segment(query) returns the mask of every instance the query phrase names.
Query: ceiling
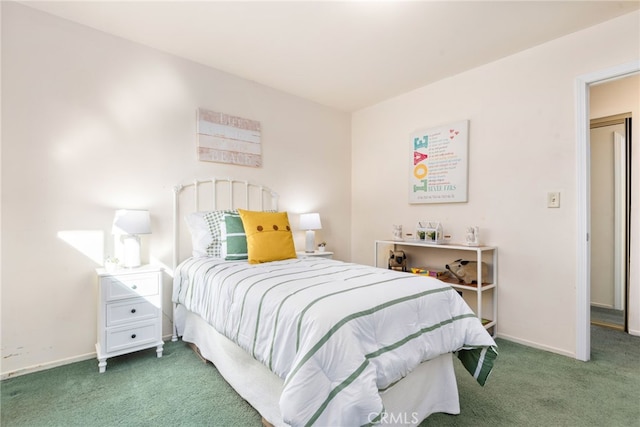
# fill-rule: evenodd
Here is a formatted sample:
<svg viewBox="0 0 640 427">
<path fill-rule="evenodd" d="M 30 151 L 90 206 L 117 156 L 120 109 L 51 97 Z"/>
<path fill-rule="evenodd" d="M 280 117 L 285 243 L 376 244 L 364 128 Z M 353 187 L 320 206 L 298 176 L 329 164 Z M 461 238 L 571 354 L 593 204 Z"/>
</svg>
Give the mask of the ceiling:
<svg viewBox="0 0 640 427">
<path fill-rule="evenodd" d="M 246 79 L 344 111 L 354 111 L 473 68 L 638 9 L 640 1 L 361 1 L 252 1 L 70 1 L 20 2 L 26 5 L 93 28 L 239 76 Z"/>
</svg>

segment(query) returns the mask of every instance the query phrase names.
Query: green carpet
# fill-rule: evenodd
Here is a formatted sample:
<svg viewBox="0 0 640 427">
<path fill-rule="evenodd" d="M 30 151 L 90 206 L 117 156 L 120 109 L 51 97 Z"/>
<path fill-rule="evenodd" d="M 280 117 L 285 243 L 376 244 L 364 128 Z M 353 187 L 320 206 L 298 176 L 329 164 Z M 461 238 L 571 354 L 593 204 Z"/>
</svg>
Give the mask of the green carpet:
<svg viewBox="0 0 640 427">
<path fill-rule="evenodd" d="M 591 337 L 591 361 L 585 362 L 498 339 L 499 354 L 494 370 L 485 387 L 481 387 L 456 364 L 460 397 L 461 414 L 457 416 L 434 414 L 423 422 L 420 426 L 511 426 L 640 427 L 640 337 L 634 337 L 619 331 L 593 326 Z"/>
<path fill-rule="evenodd" d="M 162 359 L 156 359 L 154 349 L 108 360 L 107 372 L 99 375 L 95 359 L 6 380 L 1 383 L 1 423 L 2 427 L 23 426 L 34 427 L 47 426 L 261 426 L 261 417 L 226 384 L 211 364 L 205 364 L 182 342 L 167 342 Z M 461 415 L 433 414 L 420 426 L 589 426 L 640 427 L 640 339 L 620 332 L 592 327 L 592 361 L 587 363 L 498 339 L 499 355 L 494 372 L 484 387 L 480 387 L 456 359 L 455 364 L 459 383 Z"/>
<path fill-rule="evenodd" d="M 106 372 L 102 374 L 98 373 L 97 360 L 89 360 L 2 381 L 1 385 L 1 414 L 0 423 L 2 427 L 17 426 L 33 427 L 62 426 L 261 426 L 261 418 L 221 377 L 211 364 L 204 364 L 184 342 L 165 342 L 163 357 L 158 359 L 155 354 L 155 348 L 127 355 L 109 359 Z"/>
</svg>

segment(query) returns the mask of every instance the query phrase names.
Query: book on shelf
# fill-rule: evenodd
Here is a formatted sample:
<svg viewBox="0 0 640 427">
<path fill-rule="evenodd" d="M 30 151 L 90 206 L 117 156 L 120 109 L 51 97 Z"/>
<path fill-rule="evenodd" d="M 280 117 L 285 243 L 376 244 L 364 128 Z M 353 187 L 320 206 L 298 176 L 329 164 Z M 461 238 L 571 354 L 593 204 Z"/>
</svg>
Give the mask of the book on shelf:
<svg viewBox="0 0 640 427">
<path fill-rule="evenodd" d="M 441 279 L 448 277 L 448 273 L 444 270 L 440 270 L 431 268 L 423 267 L 411 267 L 410 269 L 411 273 L 419 275 L 423 275 Z"/>
</svg>

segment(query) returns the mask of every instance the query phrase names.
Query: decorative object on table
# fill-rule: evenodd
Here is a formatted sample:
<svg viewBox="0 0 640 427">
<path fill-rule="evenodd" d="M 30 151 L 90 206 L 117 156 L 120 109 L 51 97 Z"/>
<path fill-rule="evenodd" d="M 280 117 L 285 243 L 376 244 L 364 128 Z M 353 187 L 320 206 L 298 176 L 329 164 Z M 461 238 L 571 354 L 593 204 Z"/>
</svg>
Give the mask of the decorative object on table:
<svg viewBox="0 0 640 427">
<path fill-rule="evenodd" d="M 440 203 L 467 202 L 468 170 L 468 137 L 469 121 L 465 120 L 442 126 L 419 130 L 411 134 L 412 160 L 409 182 L 409 203 Z"/>
<path fill-rule="evenodd" d="M 104 263 L 104 267 L 107 272 L 112 272 L 117 270 L 119 266 L 119 262 L 118 258 L 117 258 L 110 256 L 106 258 Z"/>
<path fill-rule="evenodd" d="M 261 140 L 261 127 L 260 122 L 200 108 L 197 111 L 197 128 L 198 160 L 239 165 L 253 167 L 262 167 Z"/>
<path fill-rule="evenodd" d="M 477 261 L 471 261 L 459 259 L 446 265 L 447 271 L 452 274 L 452 276 L 465 284 L 472 284 L 477 283 L 478 269 Z M 486 263 L 482 262 L 481 265 L 481 273 L 483 278 L 488 278 L 488 268 Z"/>
<path fill-rule="evenodd" d="M 315 243 L 315 230 L 323 229 L 322 228 L 320 217 L 318 213 L 306 213 L 306 214 L 300 214 L 299 227 L 302 230 L 306 230 L 305 245 L 305 252 L 310 253 L 314 253 Z"/>
<path fill-rule="evenodd" d="M 394 270 L 402 271 L 407 272 L 407 257 L 404 251 L 400 250 L 401 251 L 396 251 L 390 250 L 389 262 L 388 263 L 388 268 Z"/>
<path fill-rule="evenodd" d="M 440 244 L 444 242 L 443 230 L 440 222 L 428 221 L 419 221 L 416 228 L 416 234 L 417 240 L 424 241 L 425 243 Z"/>
<path fill-rule="evenodd" d="M 122 266 L 126 268 L 134 268 L 141 266 L 140 249 L 140 234 L 151 234 L 150 221 L 150 215 L 148 210 L 122 209 L 116 210 L 111 233 L 117 237 L 122 249 Z"/>
<path fill-rule="evenodd" d="M 479 239 L 479 227 L 477 226 L 472 226 L 467 228 L 465 236 L 467 246 L 480 246 Z"/>
<path fill-rule="evenodd" d="M 326 241 L 325 243 L 324 241 L 319 244 L 318 245 L 318 250 L 319 252 L 323 252 L 325 251 L 326 243 Z"/>
<path fill-rule="evenodd" d="M 402 231 L 402 225 L 393 225 L 392 228 L 393 226 L 392 232 L 393 240 L 403 240 Z"/>
</svg>

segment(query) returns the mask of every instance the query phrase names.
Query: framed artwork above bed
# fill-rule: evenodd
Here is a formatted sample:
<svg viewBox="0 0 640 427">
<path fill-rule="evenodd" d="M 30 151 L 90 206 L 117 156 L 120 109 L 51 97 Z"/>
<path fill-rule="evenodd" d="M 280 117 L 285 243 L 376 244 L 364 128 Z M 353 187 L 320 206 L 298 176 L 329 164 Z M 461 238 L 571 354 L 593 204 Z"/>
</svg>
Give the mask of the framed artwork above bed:
<svg viewBox="0 0 640 427">
<path fill-rule="evenodd" d="M 197 148 L 199 160 L 253 167 L 262 167 L 261 138 L 261 122 L 199 108 L 197 112 Z"/>
</svg>

